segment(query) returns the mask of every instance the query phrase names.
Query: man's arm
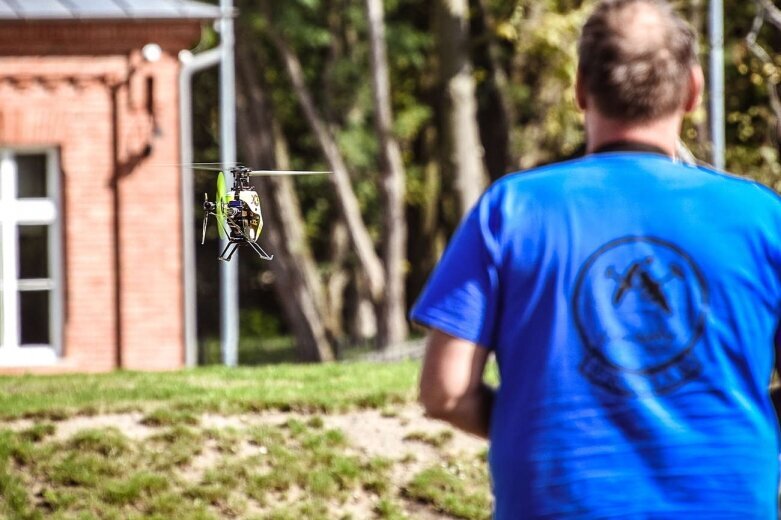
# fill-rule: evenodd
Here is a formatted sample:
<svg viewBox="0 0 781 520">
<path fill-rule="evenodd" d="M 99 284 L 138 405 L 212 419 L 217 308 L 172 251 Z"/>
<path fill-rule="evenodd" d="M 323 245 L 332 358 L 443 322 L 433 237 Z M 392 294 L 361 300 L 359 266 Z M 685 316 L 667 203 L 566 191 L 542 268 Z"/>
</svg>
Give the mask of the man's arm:
<svg viewBox="0 0 781 520">
<path fill-rule="evenodd" d="M 471 342 L 451 336 L 434 328 L 429 335 L 421 374 L 419 399 L 429 417 L 445 421 L 462 430 L 484 438 L 488 437 L 490 418 L 495 391 L 483 383 L 483 375 L 489 351 Z"/>
</svg>

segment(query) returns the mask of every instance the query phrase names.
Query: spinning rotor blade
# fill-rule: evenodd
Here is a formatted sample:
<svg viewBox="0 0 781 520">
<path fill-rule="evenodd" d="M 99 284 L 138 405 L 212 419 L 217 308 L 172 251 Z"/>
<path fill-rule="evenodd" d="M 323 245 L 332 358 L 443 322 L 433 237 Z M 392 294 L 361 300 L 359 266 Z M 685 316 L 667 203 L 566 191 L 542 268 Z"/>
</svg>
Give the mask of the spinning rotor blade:
<svg viewBox="0 0 781 520">
<path fill-rule="evenodd" d="M 243 164 L 235 162 L 221 163 L 223 162 L 195 162 L 193 163 L 160 163 L 153 165 L 159 167 L 185 167 L 197 170 L 223 171 L 238 167 L 243 167 Z"/>
<path fill-rule="evenodd" d="M 310 175 L 327 174 L 331 174 L 331 171 L 312 171 L 290 170 L 256 170 L 248 172 L 252 176 L 275 176 L 298 175 Z"/>
<path fill-rule="evenodd" d="M 190 165 L 191 168 L 196 170 L 211 171 L 223 172 L 241 166 L 239 165 L 230 165 L 232 166 L 225 165 L 225 166 L 220 163 L 210 164 Z"/>
<path fill-rule="evenodd" d="M 218 162 L 199 162 L 185 163 L 192 166 L 218 166 L 222 165 L 241 166 L 241 163 L 233 162 L 229 162 L 225 163 L 217 161 Z"/>
<path fill-rule="evenodd" d="M 205 237 L 208 223 L 208 218 L 209 214 L 207 212 L 204 216 L 203 220 L 202 231 L 202 240 L 201 245 L 204 245 L 205 241 Z"/>
<path fill-rule="evenodd" d="M 217 178 L 216 199 L 215 198 L 216 210 L 216 215 L 218 223 L 218 232 L 221 239 L 225 239 L 226 235 L 225 231 L 226 215 L 224 210 L 224 206 L 226 197 L 226 186 L 224 174 L 220 171 Z"/>
</svg>

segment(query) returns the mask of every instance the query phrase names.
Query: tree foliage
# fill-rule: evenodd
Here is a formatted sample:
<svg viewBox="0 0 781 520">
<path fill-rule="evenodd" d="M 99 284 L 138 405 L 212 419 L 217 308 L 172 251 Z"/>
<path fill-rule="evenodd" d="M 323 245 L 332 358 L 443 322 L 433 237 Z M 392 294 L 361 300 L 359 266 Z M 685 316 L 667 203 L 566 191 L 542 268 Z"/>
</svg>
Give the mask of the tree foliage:
<svg viewBox="0 0 781 520">
<path fill-rule="evenodd" d="M 276 145 L 291 168 L 327 168 L 331 164 L 303 110 L 276 38 L 281 38 L 300 62 L 304 83 L 343 159 L 361 216 L 376 255 L 381 255 L 384 235 L 381 150 L 372 89 L 370 34 L 364 0 L 237 0 L 240 45 L 249 49 L 250 63 L 273 109 Z M 575 106 L 573 86 L 576 73 L 576 44 L 579 31 L 595 0 L 470 0 L 468 44 L 464 49 L 475 85 L 476 115 L 486 168 L 493 180 L 508 172 L 569 157 L 582 151 L 584 140 L 582 118 Z M 406 183 L 405 220 L 410 236 L 406 250 L 406 304 L 408 309 L 461 216 L 456 190 L 443 159 L 447 120 L 443 103 L 442 54 L 438 52 L 437 11 L 434 3 L 405 0 L 384 0 L 384 9 L 393 134 L 401 152 Z M 781 80 L 781 16 L 771 0 L 725 0 L 725 55 L 728 169 L 781 189 L 779 84 Z M 294 184 L 309 248 L 317 265 L 330 313 L 328 328 L 334 347 L 364 341 L 376 333 L 377 314 L 383 306 L 372 306 L 371 283 L 356 250 L 344 238 L 346 223 L 334 188 L 327 179 L 310 178 Z M 216 160 L 217 113 L 215 80 L 206 76 L 197 80 L 195 107 L 200 123 L 195 133 L 201 160 Z M 242 308 L 256 308 L 274 317 L 268 323 L 277 323 L 281 314 L 269 290 L 277 282 L 266 267 L 250 258 L 242 258 L 242 278 L 251 281 L 242 288 Z M 700 160 L 710 161 L 707 95 L 701 108 L 686 119 L 682 138 Z M 701 63 L 708 69 L 707 0 L 678 0 L 674 3 L 700 33 Z M 200 264 L 201 307 L 216 303 L 214 277 L 205 263 Z M 216 334 L 216 322 L 207 320 L 201 334 Z M 265 215 L 267 227 L 290 215 Z M 217 313 L 208 309 L 198 316 L 211 316 Z"/>
</svg>

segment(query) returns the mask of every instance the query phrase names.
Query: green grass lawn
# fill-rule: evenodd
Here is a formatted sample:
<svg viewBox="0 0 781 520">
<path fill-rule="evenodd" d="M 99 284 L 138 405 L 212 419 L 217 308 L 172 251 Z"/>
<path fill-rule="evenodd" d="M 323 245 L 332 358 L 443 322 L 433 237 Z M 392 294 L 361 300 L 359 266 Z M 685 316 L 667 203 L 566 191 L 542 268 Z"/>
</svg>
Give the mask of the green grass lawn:
<svg viewBox="0 0 781 520">
<path fill-rule="evenodd" d="M 347 363 L 324 365 L 283 365 L 232 369 L 211 367 L 167 373 L 120 372 L 94 375 L 0 377 L 0 518 L 124 519 L 129 518 L 266 518 L 270 519 L 415 518 L 422 515 L 474 519 L 490 518 L 490 499 L 484 453 L 463 454 L 452 451 L 454 433 L 443 425 L 428 433 L 413 431 L 401 436 L 405 454 L 369 452 L 355 445 L 349 426 L 334 426 L 337 417 L 363 410 L 377 420 L 403 428 L 414 401 L 418 363 L 407 362 L 388 364 Z M 118 425 L 74 427 L 79 420 L 124 417 Z"/>
<path fill-rule="evenodd" d="M 165 373 L 119 372 L 109 374 L 46 376 L 0 377 L 0 418 L 31 417 L 35 416 L 57 418 L 75 413 L 89 414 L 140 409 L 158 403 L 185 410 L 233 413 L 271 409 L 329 412 L 354 407 L 379 407 L 392 403 L 407 402 L 414 398 L 417 364 L 409 362 L 394 364 L 375 364 L 355 363 L 316 365 L 278 365 L 250 368 L 211 367 Z"/>
</svg>

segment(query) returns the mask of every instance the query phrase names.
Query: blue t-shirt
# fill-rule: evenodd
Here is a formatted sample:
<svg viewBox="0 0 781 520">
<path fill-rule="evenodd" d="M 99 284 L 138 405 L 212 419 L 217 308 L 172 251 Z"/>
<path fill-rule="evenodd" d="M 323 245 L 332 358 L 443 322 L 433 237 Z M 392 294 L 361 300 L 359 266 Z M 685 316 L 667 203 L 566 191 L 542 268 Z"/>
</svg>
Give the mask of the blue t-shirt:
<svg viewBox="0 0 781 520">
<path fill-rule="evenodd" d="M 701 168 L 679 164 L 661 155 L 646 153 L 605 153 L 509 176 L 492 185 L 462 224 L 412 312 L 413 320 L 495 351 L 501 379 L 492 414 L 489 459 L 495 497 L 495 518 L 699 518 L 776 519 L 778 478 L 778 437 L 776 417 L 767 390 L 773 365 L 773 339 L 781 311 L 781 202 L 773 192 L 755 183 Z"/>
</svg>

